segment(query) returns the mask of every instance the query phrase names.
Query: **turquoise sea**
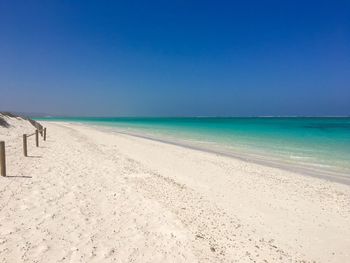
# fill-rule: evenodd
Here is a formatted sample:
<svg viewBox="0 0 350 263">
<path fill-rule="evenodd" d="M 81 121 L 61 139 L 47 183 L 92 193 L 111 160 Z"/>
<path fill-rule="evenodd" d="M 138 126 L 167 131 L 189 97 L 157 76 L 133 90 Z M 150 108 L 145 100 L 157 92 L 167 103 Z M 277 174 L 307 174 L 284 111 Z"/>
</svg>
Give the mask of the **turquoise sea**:
<svg viewBox="0 0 350 263">
<path fill-rule="evenodd" d="M 83 123 L 101 126 L 116 131 L 156 139 L 230 155 L 244 159 L 262 162 L 280 167 L 287 167 L 325 176 L 333 176 L 350 180 L 350 118 L 310 118 L 306 117 L 240 118 L 214 118 L 198 117 L 196 118 L 41 118 L 37 120 L 45 120 Z"/>
</svg>

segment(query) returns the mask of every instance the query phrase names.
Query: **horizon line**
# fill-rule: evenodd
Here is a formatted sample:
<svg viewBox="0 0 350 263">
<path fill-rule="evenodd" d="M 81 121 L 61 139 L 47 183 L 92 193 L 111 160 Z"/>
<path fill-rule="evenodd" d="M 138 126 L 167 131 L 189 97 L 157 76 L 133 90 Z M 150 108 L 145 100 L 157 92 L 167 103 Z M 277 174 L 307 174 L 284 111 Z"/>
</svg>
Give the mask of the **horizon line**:
<svg viewBox="0 0 350 263">
<path fill-rule="evenodd" d="M 247 116 L 249 115 L 234 116 L 230 115 L 226 116 L 191 116 L 146 116 L 138 115 L 140 116 L 135 115 L 129 116 L 115 116 L 111 115 L 99 116 L 85 116 L 73 115 L 69 116 L 65 115 L 48 115 L 46 116 L 33 116 L 33 118 L 350 118 L 350 115 L 321 115 L 323 116 L 315 115 L 259 115 Z"/>
</svg>

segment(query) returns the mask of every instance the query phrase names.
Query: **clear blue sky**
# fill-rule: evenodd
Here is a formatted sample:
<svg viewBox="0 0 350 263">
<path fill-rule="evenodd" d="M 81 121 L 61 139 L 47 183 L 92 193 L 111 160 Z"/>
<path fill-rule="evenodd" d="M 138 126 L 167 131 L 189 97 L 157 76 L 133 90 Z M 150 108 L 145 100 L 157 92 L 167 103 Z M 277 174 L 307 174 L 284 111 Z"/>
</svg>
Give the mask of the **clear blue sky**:
<svg viewBox="0 0 350 263">
<path fill-rule="evenodd" d="M 9 110 L 25 112 L 39 112 L 68 115 L 149 116 L 205 116 L 298 115 L 350 115 L 350 1 L 260 1 L 82 1 L 32 1 L 0 0 L 0 110 Z"/>
</svg>

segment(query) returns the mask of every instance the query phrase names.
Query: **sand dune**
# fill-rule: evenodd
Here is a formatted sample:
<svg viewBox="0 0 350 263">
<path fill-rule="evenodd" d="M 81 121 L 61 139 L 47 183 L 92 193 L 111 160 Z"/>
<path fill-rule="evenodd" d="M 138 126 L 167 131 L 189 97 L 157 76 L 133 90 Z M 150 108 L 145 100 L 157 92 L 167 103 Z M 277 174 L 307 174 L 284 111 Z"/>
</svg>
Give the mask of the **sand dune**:
<svg viewBox="0 0 350 263">
<path fill-rule="evenodd" d="M 200 151 L 122 134 L 113 133 L 77 124 L 59 123 L 44 123 L 48 130 L 48 140 L 37 149 L 31 140 L 27 159 L 22 156 L 21 137 L 25 130 L 34 130 L 27 122 L 19 121 L 11 128 L 0 128 L 1 139 L 7 142 L 8 178 L 0 178 L 0 261 L 5 262 L 296 262 L 304 261 L 329 262 L 346 262 L 350 256 L 350 187 L 345 185 Z"/>
</svg>

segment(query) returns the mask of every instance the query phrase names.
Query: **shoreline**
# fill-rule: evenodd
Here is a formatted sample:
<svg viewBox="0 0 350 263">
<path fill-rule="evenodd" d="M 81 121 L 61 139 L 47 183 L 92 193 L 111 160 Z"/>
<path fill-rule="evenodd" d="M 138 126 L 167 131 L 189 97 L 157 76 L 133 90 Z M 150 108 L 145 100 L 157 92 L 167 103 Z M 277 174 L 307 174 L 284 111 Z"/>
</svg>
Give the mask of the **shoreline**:
<svg viewBox="0 0 350 263">
<path fill-rule="evenodd" d="M 112 132 L 81 124 L 42 122 L 48 131 L 47 140 L 36 147 L 31 140 L 29 155 L 36 158 L 23 158 L 21 138 L 7 143 L 8 178 L 0 178 L 0 242 L 1 260 L 5 262 L 110 262 L 117 261 L 130 262 L 265 262 L 344 262 L 349 258 L 350 234 L 350 187 L 347 185 L 244 161 L 238 159 L 129 135 Z M 24 130 L 13 127 L 11 131 L 21 135 Z M 0 130 L 6 138 L 7 131 Z"/>
<path fill-rule="evenodd" d="M 227 150 L 217 147 L 214 149 L 209 149 L 208 147 L 197 145 L 193 143 L 187 143 L 180 140 L 176 141 L 170 139 L 162 138 L 157 138 L 157 136 L 139 134 L 136 132 L 118 131 L 119 128 L 100 125 L 98 125 L 80 122 L 63 122 L 51 122 L 56 124 L 62 123 L 73 124 L 71 125 L 77 124 L 94 128 L 99 130 L 132 136 L 145 139 L 173 145 L 199 151 L 215 154 L 240 160 L 248 163 L 252 163 L 260 165 L 284 170 L 289 172 L 296 173 L 305 176 L 309 176 L 321 179 L 339 183 L 347 185 L 350 185 L 350 175 L 348 176 L 342 173 L 338 173 L 331 171 L 323 171 L 320 169 L 315 169 L 295 163 L 285 163 L 281 160 L 273 160 L 263 159 L 258 157 L 251 154 L 235 152 Z"/>
</svg>

